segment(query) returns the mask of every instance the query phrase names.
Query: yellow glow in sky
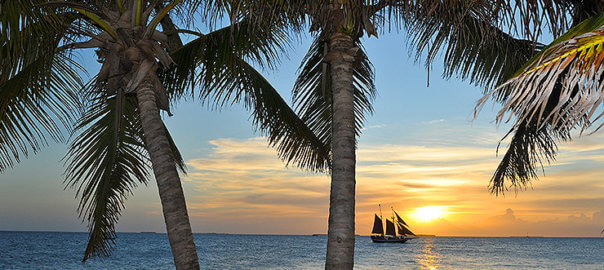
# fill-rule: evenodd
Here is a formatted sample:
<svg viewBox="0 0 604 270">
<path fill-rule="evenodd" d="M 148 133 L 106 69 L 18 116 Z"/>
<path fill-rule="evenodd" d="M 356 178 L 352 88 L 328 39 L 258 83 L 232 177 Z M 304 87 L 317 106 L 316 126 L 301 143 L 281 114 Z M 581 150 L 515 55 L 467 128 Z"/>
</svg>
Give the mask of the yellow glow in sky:
<svg viewBox="0 0 604 270">
<path fill-rule="evenodd" d="M 424 207 L 420 207 L 415 209 L 412 213 L 412 218 L 418 221 L 423 222 L 428 222 L 439 218 L 443 218 L 446 214 L 447 207 L 443 206 L 426 206 Z"/>
</svg>

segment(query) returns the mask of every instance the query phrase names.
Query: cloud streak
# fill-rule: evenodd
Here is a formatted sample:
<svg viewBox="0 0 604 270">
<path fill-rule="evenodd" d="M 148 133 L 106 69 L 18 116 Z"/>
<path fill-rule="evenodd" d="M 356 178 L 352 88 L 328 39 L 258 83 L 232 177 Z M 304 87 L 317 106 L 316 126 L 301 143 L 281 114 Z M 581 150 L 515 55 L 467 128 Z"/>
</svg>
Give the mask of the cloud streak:
<svg viewBox="0 0 604 270">
<path fill-rule="evenodd" d="M 604 146 L 592 140 L 569 144 L 560 149 L 561 164 L 546 169 L 547 176 L 534 183 L 532 190 L 497 198 L 487 192 L 488 182 L 499 161 L 493 154 L 493 149 L 484 145 L 469 146 L 435 145 L 360 145 L 358 152 L 357 179 L 357 233 L 366 234 L 370 231 L 371 219 L 379 204 L 395 207 L 415 228 L 417 232 L 444 235 L 489 235 L 504 236 L 512 234 L 538 233 L 542 227 L 542 234 L 562 236 L 596 236 L 592 231 L 602 219 L 604 198 L 602 194 L 604 172 L 600 169 L 604 160 L 599 159 L 604 153 Z M 195 231 L 204 232 L 283 233 L 326 233 L 329 197 L 329 176 L 309 173 L 295 168 L 285 168 L 274 150 L 268 147 L 264 138 L 252 138 L 244 140 L 222 138 L 210 141 L 211 151 L 203 157 L 187 160 L 191 172 L 186 176 L 190 213 Z M 436 222 L 423 223 L 419 220 L 413 220 L 411 213 L 416 209 L 425 206 L 443 206 L 449 212 Z M 599 166 L 580 167 L 584 160 L 589 160 Z M 504 215 L 493 215 L 493 213 L 505 213 L 506 209 L 511 209 Z M 506 224 L 505 231 L 501 224 Z"/>
</svg>

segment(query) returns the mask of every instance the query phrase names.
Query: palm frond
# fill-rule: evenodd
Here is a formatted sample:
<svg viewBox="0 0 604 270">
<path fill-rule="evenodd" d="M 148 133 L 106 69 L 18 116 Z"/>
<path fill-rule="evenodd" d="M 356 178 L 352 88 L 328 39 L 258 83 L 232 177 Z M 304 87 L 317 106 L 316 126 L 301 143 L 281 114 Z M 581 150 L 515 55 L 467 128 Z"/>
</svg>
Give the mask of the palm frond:
<svg viewBox="0 0 604 270">
<path fill-rule="evenodd" d="M 138 113 L 137 101 L 134 95 L 125 95 L 120 91 L 115 95 L 107 97 L 92 80 L 87 86 L 84 92 L 89 101 L 88 110 L 79 121 L 75 131 L 80 133 L 72 142 L 65 158 L 66 162 L 65 183 L 67 187 L 76 188 L 76 196 L 80 198 L 78 210 L 81 218 L 88 223 L 89 235 L 88 243 L 84 253 L 83 262 L 92 257 L 102 257 L 109 256 L 115 244 L 116 233 L 115 228 L 127 198 L 138 184 L 147 184 L 150 176 L 149 156 L 144 144 L 142 127 Z M 186 173 L 186 167 L 183 158 L 166 129 L 166 131 L 176 164 L 182 173 Z"/>
<path fill-rule="evenodd" d="M 0 2 L 0 48 L 0 66 L 3 70 L 0 73 L 3 76 L 8 76 L 19 69 L 19 64 L 32 61 L 26 57 L 33 58 L 37 58 L 37 56 L 52 53 L 56 46 L 58 41 L 65 36 L 68 25 L 74 20 L 73 14 L 62 12 L 55 10 L 48 10 L 42 8 L 38 5 L 47 1 L 40 0 L 22 1 L 16 0 L 9 0 Z"/>
<path fill-rule="evenodd" d="M 543 46 L 532 41 L 517 39 L 506 33 L 499 28 L 491 21 L 488 12 L 484 10 L 484 5 L 479 2 L 464 2 L 465 4 L 456 5 L 446 2 L 437 1 L 429 11 L 418 12 L 408 19 L 407 23 L 412 47 L 416 50 L 418 59 L 426 54 L 426 65 L 430 66 L 435 59 L 439 56 L 439 52 L 444 51 L 444 70 L 443 77 L 448 78 L 456 75 L 461 79 L 467 79 L 476 85 L 490 87 L 501 83 L 508 79 L 534 55 L 540 51 Z"/>
<path fill-rule="evenodd" d="M 23 66 L 19 72 L 0 82 L 0 172 L 20 161 L 22 157 L 27 157 L 31 152 L 35 153 L 48 143 L 47 136 L 57 141 L 63 141 L 62 131 L 71 129 L 81 109 L 80 101 L 75 90 L 81 88 L 80 78 L 76 70 L 77 65 L 63 54 L 56 54 L 48 56 L 43 56 Z"/>
<path fill-rule="evenodd" d="M 516 33 L 533 41 L 538 39 L 546 30 L 556 36 L 566 31 L 571 23 L 568 16 L 574 7 L 572 1 L 562 0 L 537 0 L 533 1 L 491 1 L 492 9 L 499 12 L 493 19 L 501 21 L 500 26 L 506 28 L 510 28 Z"/>
<path fill-rule="evenodd" d="M 40 9 L 35 5 L 44 1 L 4 1 L 0 6 L 0 77 L 0 173 L 31 153 L 35 153 L 47 144 L 48 140 L 63 141 L 62 132 L 71 130 L 81 110 L 81 105 L 75 89 L 81 88 L 82 83 L 77 70 L 82 69 L 64 52 L 58 52 L 57 48 L 61 41 L 70 37 L 70 24 L 78 17 L 71 13 L 54 13 Z"/>
<path fill-rule="evenodd" d="M 294 101 L 296 110 L 302 119 L 319 138 L 329 149 L 331 146 L 332 96 L 330 75 L 328 68 L 324 68 L 324 64 L 325 47 L 328 46 L 327 42 L 319 37 L 313 42 L 300 67 L 301 69 L 294 87 Z M 372 106 L 372 102 L 376 92 L 375 91 L 373 67 L 358 41 L 357 46 L 361 48 L 358 53 L 353 72 L 355 123 L 355 129 L 357 136 L 361 133 L 364 120 L 366 115 L 373 112 Z"/>
<path fill-rule="evenodd" d="M 249 21 L 244 20 L 231 26 L 225 27 L 207 34 L 185 31 L 199 36 L 170 54 L 176 65 L 169 70 L 163 71 L 160 75 L 164 84 L 172 97 L 195 96 L 195 86 L 203 84 L 208 85 L 212 84 L 215 75 L 221 73 L 220 68 L 236 66 L 241 59 L 271 68 L 279 61 L 280 52 L 285 50 L 287 35 L 283 28 L 260 29 L 250 32 L 248 28 Z"/>
<path fill-rule="evenodd" d="M 550 164 L 555 158 L 558 149 L 556 141 L 563 141 L 570 140 L 570 134 L 567 130 L 559 131 L 551 131 L 548 129 L 538 129 L 536 124 L 525 124 L 509 131 L 506 137 L 513 134 L 512 138 L 503 157 L 490 181 L 490 192 L 496 195 L 503 194 L 512 188 L 516 193 L 521 189 L 527 189 L 532 179 L 538 179 L 537 169 L 540 167 L 543 169 L 544 164 Z"/>
<path fill-rule="evenodd" d="M 140 136 L 142 132 L 140 121 L 136 112 L 136 101 L 134 97 L 127 96 L 107 98 L 106 96 L 97 94 L 88 110 L 83 116 L 75 130 L 82 132 L 73 140 L 66 156 L 66 186 L 78 189 L 76 195 L 81 200 L 78 209 L 81 217 L 88 222 L 89 234 L 89 240 L 84 255 L 83 262 L 93 256 L 109 256 L 116 236 L 115 231 L 115 225 L 118 221 L 125 199 L 139 183 L 147 183 L 149 176 L 149 168 L 147 154 Z M 116 121 L 116 116 L 121 121 Z"/>
<path fill-rule="evenodd" d="M 395 7 L 403 10 L 402 14 L 408 20 L 412 21 L 418 18 L 440 18 L 446 20 L 457 19 L 454 23 L 459 25 L 462 21 L 462 17 L 473 13 L 488 22 L 501 29 L 507 29 L 515 35 L 519 35 L 532 41 L 537 41 L 546 29 L 555 35 L 558 35 L 566 30 L 570 24 L 569 15 L 575 6 L 570 1 L 562 0 L 507 1 L 476 1 L 454 0 L 450 1 L 434 0 L 404 0 L 403 3 Z M 460 13 L 459 10 L 466 10 L 468 14 Z"/>
<path fill-rule="evenodd" d="M 562 59 L 552 60 L 560 56 L 559 50 L 572 38 L 578 39 L 587 32 L 591 31 L 601 25 L 596 17 L 577 26 L 558 38 L 524 66 L 516 72 L 515 77 L 491 93 L 496 99 L 506 102 L 503 109 L 499 112 L 497 120 L 502 121 L 507 108 L 511 111 L 508 122 L 515 113 L 517 117 L 516 122 L 509 134 L 514 133 L 508 149 L 491 180 L 491 192 L 497 194 L 502 193 L 512 187 L 517 191 L 522 187 L 526 188 L 530 180 L 538 178 L 536 170 L 539 165 L 553 161 L 557 151 L 557 141 L 566 141 L 571 140 L 571 130 L 575 128 L 577 123 L 583 123 L 583 129 L 591 124 L 590 118 L 598 105 L 592 103 L 589 110 L 581 109 L 580 105 L 590 104 L 587 96 L 592 94 L 591 99 L 602 99 L 602 92 L 598 93 L 593 91 L 580 91 L 581 87 L 592 87 L 597 84 L 601 84 L 602 76 L 592 77 L 590 82 L 569 84 L 567 78 L 582 74 L 581 68 L 589 68 L 590 60 L 585 59 L 581 60 L 581 66 L 574 69 L 566 67 L 555 76 L 549 76 L 539 81 L 547 84 L 542 86 L 535 83 L 523 85 L 514 85 L 514 80 L 528 74 L 542 72 L 541 68 L 546 70 L 555 68 Z M 528 103 L 523 106 L 533 106 L 532 111 L 518 110 L 513 107 L 520 101 Z M 489 97 L 487 94 L 479 103 L 478 108 L 484 104 Z M 580 44 L 575 48 L 578 53 L 582 51 Z M 538 94 L 539 98 L 533 96 Z"/>
<path fill-rule="evenodd" d="M 572 10 L 571 15 L 572 13 L 572 22 L 573 26 L 577 25 L 582 22 L 594 16 L 597 16 L 599 12 L 604 11 L 604 2 L 597 0 L 586 0 L 582 1 L 572 0 L 561 1 L 567 3 L 567 5 L 570 5 Z"/>
<path fill-rule="evenodd" d="M 270 68 L 278 59 L 278 53 L 284 50 L 284 43 L 287 39 L 287 34 L 281 28 L 267 29 L 257 29 L 251 32 L 248 26 L 249 21 L 243 20 L 233 26 L 226 27 L 207 34 L 193 33 L 199 37 L 172 53 L 172 57 L 177 64 L 173 68 L 162 75 L 163 80 L 174 97 L 195 95 L 193 90 L 197 84 L 201 90 L 199 96 L 202 100 L 214 103 L 218 107 L 241 101 L 251 111 L 254 123 L 268 138 L 270 144 L 277 148 L 280 157 L 289 163 L 312 170 L 325 170 L 329 165 L 329 155 L 325 147 L 304 124 L 267 80 L 247 62 L 251 61 Z"/>
<path fill-rule="evenodd" d="M 514 115 L 518 118 L 516 126 L 524 122 L 535 122 L 540 129 L 547 125 L 555 129 L 570 129 L 582 125 L 582 131 L 602 117 L 604 113 L 600 113 L 592 122 L 592 117 L 598 110 L 604 99 L 603 69 L 604 61 L 604 13 L 573 28 L 566 34 L 556 40 L 541 53 L 536 56 L 514 77 L 491 92 L 490 96 L 500 96 L 503 92 L 512 93 L 506 98 L 506 102 L 497 115 L 497 121 L 504 121 L 507 115 Z M 489 96 L 485 96 L 479 104 L 483 104 Z M 554 105 L 551 111 L 547 111 L 546 107 Z"/>
<path fill-rule="evenodd" d="M 226 63 L 214 62 L 208 65 L 204 65 L 200 76 L 202 76 L 202 99 L 215 101 L 220 107 L 230 103 L 244 102 L 245 107 L 252 111 L 253 122 L 268 139 L 270 145 L 277 148 L 280 158 L 299 167 L 319 171 L 323 171 L 329 168 L 330 160 L 328 148 L 315 135 L 296 114 L 268 81 L 253 67 L 244 60 L 234 54 L 230 56 L 221 55 L 222 59 L 229 59 Z"/>
<path fill-rule="evenodd" d="M 216 74 L 214 83 L 208 86 L 209 89 L 221 89 L 221 91 L 211 91 L 207 93 L 209 99 L 222 100 L 224 105 L 227 101 L 234 103 L 243 102 L 246 108 L 252 111 L 253 124 L 258 127 L 260 131 L 268 137 L 269 144 L 277 149 L 280 157 L 289 164 L 293 164 L 298 167 L 315 171 L 326 171 L 330 166 L 329 149 L 298 116 L 267 80 L 255 69 L 241 58 L 236 67 L 230 67 L 223 69 L 222 73 Z"/>
</svg>

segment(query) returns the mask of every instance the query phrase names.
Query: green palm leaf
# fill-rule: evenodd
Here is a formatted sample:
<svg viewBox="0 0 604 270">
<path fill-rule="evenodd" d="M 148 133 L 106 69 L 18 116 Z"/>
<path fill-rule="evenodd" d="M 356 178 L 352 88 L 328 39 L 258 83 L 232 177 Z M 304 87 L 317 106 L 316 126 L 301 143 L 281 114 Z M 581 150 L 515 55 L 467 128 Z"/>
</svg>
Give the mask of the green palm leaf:
<svg viewBox="0 0 604 270">
<path fill-rule="evenodd" d="M 8 76 L 6 68 L 11 66 L 13 73 L 18 70 L 19 64 L 24 58 L 37 56 L 50 53 L 56 48 L 57 42 L 66 35 L 65 28 L 73 19 L 73 14 L 59 12 L 42 9 L 39 5 L 47 1 L 39 0 L 24 1 L 16 0 L 9 0 L 0 2 L 0 46 L 2 49 L 0 51 L 0 68 L 4 69 L 0 74 L 3 76 Z"/>
<path fill-rule="evenodd" d="M 75 69 L 78 66 L 63 54 L 44 56 L 24 65 L 19 72 L 0 82 L 0 172 L 7 168 L 11 167 L 23 157 L 27 157 L 31 151 L 36 152 L 47 143 L 47 135 L 57 141 L 62 141 L 62 129 L 70 130 L 81 108 L 80 102 L 74 90 L 81 88 L 80 78 Z"/>
<path fill-rule="evenodd" d="M 524 122 L 535 122 L 539 128 L 543 128 L 547 125 L 557 130 L 574 128 L 582 124 L 582 131 L 592 124 L 592 118 L 604 99 L 604 89 L 602 85 L 604 58 L 604 13 L 586 21 L 573 28 L 567 33 L 557 39 L 542 52 L 536 56 L 512 78 L 491 92 L 490 96 L 499 96 L 503 92 L 512 93 L 506 98 L 506 102 L 497 115 L 497 122 L 505 121 L 514 115 L 518 118 L 516 126 Z M 484 103 L 489 98 L 485 95 L 480 104 Z M 600 113 L 593 121 L 600 119 L 604 113 Z"/>
<path fill-rule="evenodd" d="M 511 129 L 506 136 L 513 135 L 505 153 L 490 181 L 490 192 L 496 195 L 503 194 L 511 188 L 515 191 L 525 188 L 529 185 L 531 180 L 538 178 L 537 169 L 539 165 L 543 169 L 544 163 L 549 164 L 554 160 L 558 148 L 556 142 L 558 140 L 569 140 L 571 135 L 567 132 L 556 132 L 545 129 L 537 129 L 537 125 L 523 125 L 516 129 Z"/>
<path fill-rule="evenodd" d="M 143 133 L 137 109 L 136 97 L 120 93 L 111 97 L 104 96 L 103 91 L 96 88 L 91 81 L 86 90 L 90 103 L 87 111 L 83 116 L 76 127 L 76 131 L 80 132 L 71 143 L 70 148 L 66 156 L 66 186 L 76 188 L 80 203 L 78 209 L 81 217 L 88 223 L 89 233 L 89 239 L 84 255 L 83 261 L 94 256 L 102 257 L 110 255 L 116 237 L 115 226 L 119 218 L 127 196 L 132 194 L 134 188 L 139 184 L 148 184 L 150 170 L 148 153 L 143 142 Z M 185 165 L 181 155 L 170 137 L 168 136 L 174 154 L 176 165 L 185 173 Z"/>
<path fill-rule="evenodd" d="M 176 64 L 174 68 L 166 72 L 162 78 L 173 96 L 196 96 L 191 90 L 197 85 L 201 90 L 199 96 L 202 100 L 214 102 L 218 106 L 224 106 L 230 103 L 241 102 L 251 111 L 254 124 L 267 136 L 270 144 L 277 148 L 280 157 L 286 161 L 300 167 L 315 170 L 325 170 L 329 165 L 329 151 L 280 96 L 277 91 L 248 61 L 252 61 L 264 66 L 270 66 L 278 60 L 278 53 L 284 49 L 283 44 L 288 38 L 283 29 L 264 29 L 260 28 L 250 31 L 249 22 L 245 20 L 230 27 L 222 28 L 206 35 L 195 33 L 199 37 L 171 54 Z"/>
<path fill-rule="evenodd" d="M 527 38 L 533 41 L 538 39 L 543 33 L 545 29 L 557 36 L 567 29 L 570 23 L 568 14 L 584 12 L 578 4 L 583 1 L 549 0 L 515 1 L 476 1 L 454 0 L 445 1 L 441 0 L 404 0 L 402 1 L 391 1 L 399 3 L 393 8 L 402 10 L 401 13 L 405 22 L 413 25 L 419 20 L 437 21 L 436 23 L 448 22 L 457 26 L 463 26 L 465 18 L 469 16 L 483 19 L 499 29 L 506 29 L 511 33 Z"/>
<path fill-rule="evenodd" d="M 587 93 L 596 99 L 602 99 L 602 95 L 592 91 L 580 92 L 580 87 L 588 84 L 569 85 L 567 78 L 574 76 L 581 76 L 582 72 L 577 69 L 573 70 L 568 67 L 556 76 L 541 79 L 548 85 L 529 84 L 512 86 L 518 82 L 518 78 L 538 72 L 543 69 L 559 64 L 562 59 L 554 59 L 561 56 L 559 51 L 567 40 L 573 37 L 579 37 L 585 33 L 597 28 L 600 23 L 602 16 L 598 16 L 582 23 L 558 38 L 515 73 L 515 77 L 490 93 L 497 98 L 507 102 L 503 109 L 498 114 L 498 121 L 503 121 L 506 106 L 511 111 L 510 116 L 519 112 L 516 122 L 509 134 L 514 133 L 508 149 L 491 180 L 491 191 L 496 194 L 502 193 L 511 187 L 517 190 L 528 185 L 530 180 L 537 177 L 537 166 L 554 161 L 557 150 L 556 141 L 566 141 L 571 140 L 570 131 L 576 127 L 576 123 L 584 122 L 583 128 L 590 124 L 591 113 L 596 110 L 597 104 L 589 105 L 589 101 L 585 102 Z M 533 104 L 533 111 L 529 117 L 526 111 L 512 109 L 523 94 L 526 102 Z M 580 100 L 592 110 L 576 110 Z M 591 77 L 592 86 L 600 84 L 602 77 Z M 574 48 L 575 52 L 589 50 L 590 46 L 579 46 Z M 485 96 L 479 103 L 478 109 L 490 97 Z M 536 103 L 533 95 L 541 95 L 540 101 Z M 579 60 L 582 64 L 591 63 L 584 58 Z M 509 181 L 509 187 L 504 184 Z"/>
<path fill-rule="evenodd" d="M 301 70 L 294 86 L 294 101 L 296 108 L 301 118 L 319 138 L 330 150 L 331 144 L 332 99 L 329 69 L 324 67 L 323 59 L 325 50 L 326 42 L 318 37 L 312 44 L 301 65 Z M 361 133 L 364 119 L 367 114 L 373 112 L 371 103 L 375 95 L 375 91 L 373 67 L 359 42 L 355 45 L 362 49 L 358 52 L 356 61 L 354 64 L 354 71 L 353 75 L 354 89 L 355 128 L 357 136 Z"/>
<path fill-rule="evenodd" d="M 517 39 L 506 33 L 491 21 L 491 10 L 486 10 L 485 3 L 473 2 L 466 2 L 456 5 L 436 1 L 427 9 L 418 10 L 407 22 L 412 46 L 417 52 L 418 59 L 426 54 L 426 65 L 430 65 L 438 57 L 440 52 L 443 51 L 445 69 L 443 76 L 448 79 L 455 75 L 462 79 L 467 79 L 472 83 L 482 86 L 492 86 L 503 82 L 508 79 L 534 55 L 542 49 L 542 45 L 526 40 Z"/>
<path fill-rule="evenodd" d="M 248 31 L 251 27 L 248 20 L 244 20 L 231 26 L 225 27 L 206 34 L 190 31 L 181 31 L 199 36 L 170 54 L 176 64 L 172 69 L 165 71 L 161 76 L 166 87 L 173 97 L 195 96 L 194 86 L 202 84 L 208 85 L 212 83 L 215 75 L 220 73 L 222 67 L 235 67 L 240 59 L 257 63 L 263 66 L 273 67 L 279 60 L 279 53 L 285 49 L 284 45 L 287 40 L 287 34 L 283 28 L 258 29 L 254 31 Z"/>
<path fill-rule="evenodd" d="M 69 24 L 78 17 L 66 12 L 62 14 L 40 12 L 36 5 L 43 1 L 6 1 L 1 4 L 0 21 L 0 172 L 20 161 L 23 157 L 27 157 L 31 152 L 35 153 L 48 142 L 47 136 L 56 141 L 63 141 L 62 131 L 71 129 L 81 110 L 81 104 L 74 89 L 80 89 L 82 84 L 78 72 L 79 66 L 72 61 L 65 52 L 57 52 L 57 47 L 61 41 L 69 38 L 70 34 Z"/>
<path fill-rule="evenodd" d="M 92 256 L 108 256 L 114 244 L 115 234 L 114 226 L 118 219 L 125 199 L 139 183 L 147 183 L 149 175 L 149 169 L 147 155 L 139 135 L 140 131 L 140 120 L 135 113 L 136 103 L 131 98 L 116 98 L 108 99 L 102 95 L 96 98 L 77 126 L 77 130 L 83 130 L 73 141 L 66 156 L 66 185 L 70 187 L 77 187 L 77 196 L 81 198 L 78 210 L 83 218 L 88 221 L 89 232 L 89 239 L 83 261 Z M 121 107 L 121 121 L 116 121 L 116 114 Z M 122 100 L 121 104 L 116 104 L 118 99 Z"/>
<path fill-rule="evenodd" d="M 237 67 L 225 69 L 216 77 L 216 81 L 209 85 L 207 89 L 224 89 L 219 92 L 208 92 L 209 97 L 213 100 L 222 101 L 223 105 L 228 100 L 234 103 L 241 102 L 251 111 L 254 124 L 268 137 L 269 144 L 277 148 L 280 157 L 288 163 L 292 163 L 299 167 L 319 171 L 324 171 L 330 167 L 329 147 L 306 126 L 304 121 L 291 109 L 287 103 L 264 77 L 250 65 L 241 59 Z"/>
</svg>

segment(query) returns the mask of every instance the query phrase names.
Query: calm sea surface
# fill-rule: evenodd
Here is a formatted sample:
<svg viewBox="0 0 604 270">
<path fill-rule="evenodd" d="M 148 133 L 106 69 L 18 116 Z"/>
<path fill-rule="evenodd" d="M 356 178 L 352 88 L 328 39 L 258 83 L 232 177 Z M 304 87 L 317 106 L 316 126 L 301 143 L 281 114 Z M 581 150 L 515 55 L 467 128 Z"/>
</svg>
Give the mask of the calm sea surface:
<svg viewBox="0 0 604 270">
<path fill-rule="evenodd" d="M 357 269 L 599 269 L 604 269 L 604 238 L 473 238 L 451 237 L 429 237 L 414 239 L 404 244 L 373 244 L 369 237 L 357 237 L 356 246 L 355 265 Z M 0 232 L 0 269 L 173 269 L 167 236 L 163 234 L 120 233 L 117 242 L 117 247 L 111 257 L 104 259 L 94 259 L 84 264 L 80 262 L 87 238 L 87 233 L 32 232 Z M 213 234 L 196 234 L 195 236 L 203 269 L 321 269 L 325 260 L 326 236 L 233 235 Z"/>
</svg>

